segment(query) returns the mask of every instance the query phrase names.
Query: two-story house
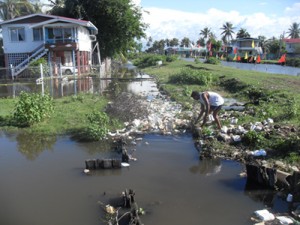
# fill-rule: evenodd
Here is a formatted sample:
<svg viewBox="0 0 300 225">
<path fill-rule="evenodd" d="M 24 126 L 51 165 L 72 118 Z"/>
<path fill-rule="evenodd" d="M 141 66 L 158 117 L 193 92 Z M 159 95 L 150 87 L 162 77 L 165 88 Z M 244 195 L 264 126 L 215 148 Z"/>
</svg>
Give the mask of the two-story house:
<svg viewBox="0 0 300 225">
<path fill-rule="evenodd" d="M 98 30 L 91 22 L 82 20 L 51 15 L 41 14 L 33 14 L 4 21 L 0 23 L 2 29 L 3 41 L 3 47 L 5 59 L 5 67 L 14 67 L 14 75 L 16 76 L 22 73 L 26 69 L 30 62 L 38 59 L 42 57 L 46 57 L 52 75 L 57 75 L 60 65 L 71 68 L 72 74 L 76 70 L 79 74 L 88 71 L 90 68 L 93 49 L 93 45 L 96 40 L 96 35 Z"/>
<path fill-rule="evenodd" d="M 300 38 L 296 38 L 290 39 L 284 38 L 283 41 L 285 43 L 286 47 L 286 51 L 288 56 L 291 57 L 299 57 L 300 55 Z"/>
<path fill-rule="evenodd" d="M 246 55 L 251 56 L 255 56 L 263 54 L 262 48 L 259 45 L 259 39 L 253 38 L 239 38 L 237 39 L 231 41 L 232 52 L 230 53 L 239 55 L 242 57 L 244 57 Z"/>
</svg>

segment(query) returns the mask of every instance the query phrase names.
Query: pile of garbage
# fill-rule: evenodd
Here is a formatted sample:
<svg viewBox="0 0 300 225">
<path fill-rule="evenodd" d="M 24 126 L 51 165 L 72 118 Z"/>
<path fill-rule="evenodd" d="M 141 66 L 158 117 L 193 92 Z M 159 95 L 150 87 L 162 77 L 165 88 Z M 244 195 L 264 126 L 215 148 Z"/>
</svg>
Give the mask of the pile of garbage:
<svg viewBox="0 0 300 225">
<path fill-rule="evenodd" d="M 126 128 L 113 132 L 109 132 L 108 135 L 112 137 L 120 136 L 123 137 L 129 136 L 132 134 L 143 134 L 156 133 L 166 135 L 170 135 L 174 134 L 183 133 L 189 128 L 190 124 L 190 119 L 183 119 L 181 114 L 182 110 L 182 106 L 172 101 L 167 97 L 158 92 L 157 94 L 150 96 L 145 94 L 141 94 L 138 99 L 138 96 L 133 97 L 133 94 L 124 93 L 121 95 L 122 97 L 111 103 L 110 103 L 107 111 L 110 113 L 113 112 L 118 112 L 119 115 L 124 115 L 119 117 L 120 118 L 130 120 L 124 123 Z M 192 115 L 192 112 L 189 112 L 190 116 Z M 133 102 L 133 98 L 135 99 Z"/>
</svg>

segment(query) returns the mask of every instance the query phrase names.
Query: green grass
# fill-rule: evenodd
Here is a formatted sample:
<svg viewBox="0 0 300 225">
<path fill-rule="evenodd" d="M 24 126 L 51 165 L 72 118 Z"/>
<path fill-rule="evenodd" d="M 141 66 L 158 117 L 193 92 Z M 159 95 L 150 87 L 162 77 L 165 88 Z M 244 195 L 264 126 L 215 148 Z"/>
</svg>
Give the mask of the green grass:
<svg viewBox="0 0 300 225">
<path fill-rule="evenodd" d="M 299 89 L 300 85 L 300 77 L 287 75 L 274 74 L 252 71 L 241 70 L 234 68 L 217 65 L 189 62 L 182 60 L 178 60 L 174 62 L 166 64 L 160 68 L 154 67 L 150 67 L 143 69 L 143 72 L 155 76 L 158 81 L 160 88 L 167 92 L 171 97 L 174 100 L 181 103 L 188 108 L 195 102 L 190 97 L 191 90 L 198 90 L 200 91 L 209 90 L 218 92 L 225 97 L 230 98 L 235 98 L 240 101 L 248 102 L 249 100 L 247 94 L 249 90 L 255 93 L 261 93 L 265 94 L 267 99 L 266 103 L 262 104 L 263 110 L 267 110 L 269 114 L 275 117 L 283 123 L 292 124 L 300 127 L 300 120 L 299 116 L 295 116 L 288 118 L 284 116 L 286 112 L 293 114 L 299 114 L 300 110 L 300 93 Z M 195 70 L 203 70 L 208 71 L 213 74 L 214 80 L 213 84 L 207 86 L 178 84 L 172 84 L 168 82 L 171 75 L 180 73 L 183 68 L 191 68 Z M 243 90 L 236 90 L 230 83 L 227 88 L 221 81 L 227 81 L 233 79 L 243 85 L 248 86 Z M 254 118 L 249 118 L 250 120 Z"/>
<path fill-rule="evenodd" d="M 256 97 L 260 100 L 258 104 L 249 104 L 243 114 L 234 113 L 239 120 L 238 124 L 242 125 L 260 121 L 270 118 L 274 119 L 275 124 L 285 128 L 284 135 L 280 132 L 276 130 L 268 134 L 267 132 L 257 133 L 252 137 L 251 145 L 247 146 L 247 143 L 243 142 L 249 149 L 256 149 L 260 148 L 273 149 L 272 156 L 269 155 L 270 159 L 279 159 L 299 166 L 299 159 L 300 101 L 300 76 L 283 75 L 241 70 L 220 65 L 216 65 L 183 61 L 179 60 L 165 65 L 160 68 L 152 67 L 144 68 L 142 72 L 154 76 L 158 81 L 160 88 L 166 92 L 176 101 L 180 103 L 187 109 L 191 109 L 195 102 L 190 96 L 192 90 L 196 90 L 200 91 L 209 90 L 218 92 L 226 98 L 234 98 L 242 102 L 254 103 L 253 98 Z M 180 73 L 183 68 L 191 68 L 195 70 L 203 70 L 208 71 L 213 74 L 213 83 L 207 86 L 201 85 L 190 85 L 178 83 L 170 83 L 169 79 L 171 75 Z M 218 142 L 211 142 L 215 149 L 226 149 L 225 145 Z M 230 122 L 225 120 L 221 123 L 227 126 Z M 297 131 L 290 132 L 292 126 Z"/>
<path fill-rule="evenodd" d="M 42 122 L 35 124 L 28 128 L 21 128 L 21 130 L 32 133 L 41 134 L 55 135 L 64 134 L 73 134 L 77 132 L 82 131 L 86 127 L 88 120 L 87 122 L 86 114 L 90 113 L 94 110 L 103 111 L 108 101 L 105 97 L 96 95 L 88 94 L 81 94 L 77 96 L 69 96 L 61 98 L 54 99 L 54 113 L 48 118 Z M 1 99 L 1 111 L 0 117 L 2 122 L 0 126 L 0 129 L 11 130 L 15 130 L 16 128 L 8 125 L 8 122 L 4 123 L 6 122 L 13 111 L 15 103 L 18 101 L 18 98 L 13 99 L 6 98 L 8 99 Z"/>
</svg>

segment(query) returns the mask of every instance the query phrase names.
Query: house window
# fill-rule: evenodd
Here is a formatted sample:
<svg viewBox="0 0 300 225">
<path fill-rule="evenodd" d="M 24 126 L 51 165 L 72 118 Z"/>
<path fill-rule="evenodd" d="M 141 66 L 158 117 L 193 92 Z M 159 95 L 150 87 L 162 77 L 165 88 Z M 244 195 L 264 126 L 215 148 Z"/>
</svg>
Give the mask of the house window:
<svg viewBox="0 0 300 225">
<path fill-rule="evenodd" d="M 72 32 L 71 28 L 64 28 L 63 30 L 64 34 L 64 38 L 71 38 L 72 36 Z"/>
<path fill-rule="evenodd" d="M 34 28 L 33 31 L 33 40 L 36 41 L 42 41 L 43 39 L 43 32 L 42 28 Z"/>
<path fill-rule="evenodd" d="M 62 37 L 63 33 L 62 30 L 64 29 L 61 28 L 55 28 L 54 27 L 53 32 L 55 39 L 62 40 L 63 36 Z"/>
<path fill-rule="evenodd" d="M 25 29 L 23 28 L 11 28 L 10 31 L 10 37 L 11 41 L 19 42 L 21 41 L 25 41 Z"/>
</svg>

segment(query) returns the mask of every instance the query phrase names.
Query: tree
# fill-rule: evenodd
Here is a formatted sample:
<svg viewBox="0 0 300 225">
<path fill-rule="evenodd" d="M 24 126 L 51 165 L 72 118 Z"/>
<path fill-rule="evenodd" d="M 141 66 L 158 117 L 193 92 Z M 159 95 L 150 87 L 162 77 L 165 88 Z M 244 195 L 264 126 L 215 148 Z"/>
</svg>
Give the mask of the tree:
<svg viewBox="0 0 300 225">
<path fill-rule="evenodd" d="M 285 46 L 280 44 L 280 40 L 274 37 L 271 38 L 266 41 L 265 42 L 265 48 L 271 53 L 275 55 L 278 55 L 285 50 Z"/>
<path fill-rule="evenodd" d="M 289 33 L 288 37 L 293 38 L 300 38 L 300 28 L 298 23 L 294 22 L 290 27 L 288 31 L 288 35 Z"/>
<path fill-rule="evenodd" d="M 259 45 L 261 46 L 263 52 L 265 53 L 269 52 L 268 46 L 266 41 L 266 37 L 264 36 L 258 36 L 259 41 Z"/>
<path fill-rule="evenodd" d="M 211 33 L 211 29 L 207 27 L 204 28 L 204 29 L 200 31 L 200 36 L 201 36 L 205 39 L 209 38 Z"/>
<path fill-rule="evenodd" d="M 165 39 L 165 43 L 167 47 L 170 47 L 170 40 L 169 39 Z"/>
<path fill-rule="evenodd" d="M 36 12 L 36 9 L 32 3 L 37 3 L 37 1 L 19 0 L 2 0 L 4 1 L 0 1 L 0 18 L 3 20 L 9 20 L 17 17 L 22 16 L 28 15 Z"/>
<path fill-rule="evenodd" d="M 197 45 L 204 46 L 205 46 L 205 39 L 203 38 L 199 38 L 201 39 L 197 40 L 196 44 L 197 42 Z"/>
<path fill-rule="evenodd" d="M 133 4 L 131 0 L 88 0 L 90 1 L 82 0 L 65 0 L 63 7 L 58 7 L 54 10 L 51 10 L 52 14 L 91 21 L 98 29 L 97 39 L 100 46 L 101 58 L 112 57 L 118 54 L 122 53 L 126 56 L 129 49 L 135 48 L 136 44 L 136 41 L 146 37 L 145 32 L 147 25 L 142 22 L 142 15 L 141 8 Z"/>
<path fill-rule="evenodd" d="M 226 43 L 224 44 L 228 44 L 230 40 L 231 39 L 233 38 L 232 34 L 234 34 L 234 31 L 232 31 L 236 28 L 232 26 L 234 25 L 233 24 L 229 22 L 225 22 L 227 23 L 223 24 L 223 27 L 221 29 L 224 31 L 220 34 L 222 35 L 223 35 L 223 36 L 222 40 L 226 40 Z"/>
<path fill-rule="evenodd" d="M 189 46 L 191 42 L 189 38 L 185 37 L 181 40 L 181 42 L 180 46 L 184 47 L 185 46 L 189 47 L 187 46 Z"/>
<path fill-rule="evenodd" d="M 146 46 L 149 47 L 150 47 L 153 41 L 151 35 L 148 39 Z"/>
<path fill-rule="evenodd" d="M 170 46 L 172 47 L 180 45 L 179 44 L 179 40 L 176 38 L 172 38 L 174 39 L 170 40 Z"/>
<path fill-rule="evenodd" d="M 250 38 L 251 37 L 249 33 L 248 33 L 246 29 L 242 28 L 237 32 L 236 38 Z"/>
</svg>

